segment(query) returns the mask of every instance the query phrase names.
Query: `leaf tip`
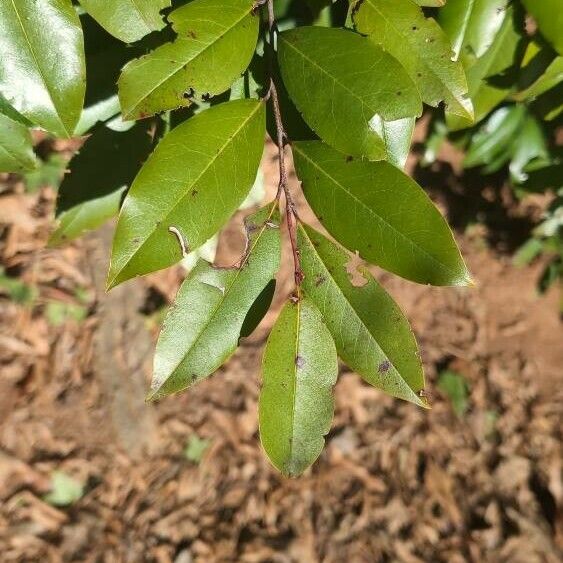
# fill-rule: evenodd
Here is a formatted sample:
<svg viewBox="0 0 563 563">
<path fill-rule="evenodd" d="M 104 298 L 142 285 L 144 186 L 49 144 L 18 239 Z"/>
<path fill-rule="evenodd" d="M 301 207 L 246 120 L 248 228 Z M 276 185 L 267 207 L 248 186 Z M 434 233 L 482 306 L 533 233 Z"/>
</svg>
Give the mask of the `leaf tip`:
<svg viewBox="0 0 563 563">
<path fill-rule="evenodd" d="M 146 394 L 145 399 L 145 403 L 153 403 L 160 398 L 159 394 L 158 393 L 158 389 L 150 389 L 150 391 Z"/>
</svg>

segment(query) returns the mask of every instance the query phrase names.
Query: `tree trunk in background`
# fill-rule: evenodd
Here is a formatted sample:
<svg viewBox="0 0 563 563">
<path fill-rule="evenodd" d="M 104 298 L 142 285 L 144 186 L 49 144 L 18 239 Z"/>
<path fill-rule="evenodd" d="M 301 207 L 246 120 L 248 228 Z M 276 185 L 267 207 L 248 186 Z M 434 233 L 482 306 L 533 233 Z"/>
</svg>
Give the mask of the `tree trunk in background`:
<svg viewBox="0 0 563 563">
<path fill-rule="evenodd" d="M 154 409 L 143 401 L 147 390 L 147 377 L 150 372 L 154 344 L 140 312 L 144 299 L 144 293 L 140 283 L 135 279 L 106 293 L 105 286 L 113 232 L 112 225 L 107 225 L 88 237 L 89 252 L 85 258 L 85 267 L 94 282 L 97 295 L 97 316 L 99 320 L 95 335 L 93 369 L 101 384 L 102 392 L 105 396 L 104 403 L 110 416 L 116 441 L 132 459 L 137 459 L 154 448 L 156 431 Z"/>
</svg>

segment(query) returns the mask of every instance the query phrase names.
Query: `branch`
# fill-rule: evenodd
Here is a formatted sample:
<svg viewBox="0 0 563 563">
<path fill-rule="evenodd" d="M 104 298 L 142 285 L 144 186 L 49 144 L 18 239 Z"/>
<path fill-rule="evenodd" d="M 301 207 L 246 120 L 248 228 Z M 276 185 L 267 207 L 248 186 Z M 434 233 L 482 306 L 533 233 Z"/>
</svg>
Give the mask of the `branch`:
<svg viewBox="0 0 563 563">
<path fill-rule="evenodd" d="M 276 199 L 280 198 L 283 191 L 286 203 L 286 219 L 294 263 L 294 276 L 296 285 L 300 286 L 305 276 L 301 268 L 299 252 L 297 245 L 297 230 L 298 218 L 295 205 L 293 201 L 288 187 L 287 172 L 284 147 L 288 137 L 283 124 L 278 93 L 274 78 L 275 43 L 277 30 L 277 25 L 275 19 L 273 0 L 259 0 L 255 6 L 267 6 L 269 39 L 268 44 L 268 67 L 270 83 L 266 98 L 272 105 L 276 128 L 276 137 L 274 141 L 277 145 L 279 158 L 279 181 Z"/>
</svg>

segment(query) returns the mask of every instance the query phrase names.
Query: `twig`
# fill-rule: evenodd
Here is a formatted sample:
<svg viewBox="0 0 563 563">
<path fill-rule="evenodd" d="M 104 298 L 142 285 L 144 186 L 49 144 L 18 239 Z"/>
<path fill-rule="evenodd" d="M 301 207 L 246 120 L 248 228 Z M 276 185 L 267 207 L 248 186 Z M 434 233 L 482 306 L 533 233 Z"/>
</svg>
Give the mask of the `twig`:
<svg viewBox="0 0 563 563">
<path fill-rule="evenodd" d="M 276 125 L 276 137 L 275 142 L 278 148 L 279 174 L 279 183 L 276 198 L 279 200 L 283 191 L 286 203 L 285 209 L 288 232 L 290 240 L 294 263 L 295 284 L 299 287 L 305 277 L 301 268 L 299 252 L 297 245 L 297 232 L 298 218 L 295 205 L 292 199 L 288 184 L 284 147 L 288 138 L 283 123 L 279 101 L 279 97 L 274 78 L 274 71 L 275 43 L 277 28 L 275 17 L 273 0 L 258 0 L 255 6 L 267 6 L 268 18 L 268 32 L 269 36 L 268 47 L 268 61 L 270 84 L 265 99 L 271 101 Z"/>
</svg>

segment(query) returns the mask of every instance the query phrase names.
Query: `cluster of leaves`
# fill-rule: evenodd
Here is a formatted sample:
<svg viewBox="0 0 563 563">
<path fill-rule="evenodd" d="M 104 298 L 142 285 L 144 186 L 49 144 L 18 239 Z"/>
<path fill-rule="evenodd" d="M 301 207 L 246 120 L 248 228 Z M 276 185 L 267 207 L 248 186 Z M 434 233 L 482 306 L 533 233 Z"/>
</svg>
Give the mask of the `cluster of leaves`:
<svg viewBox="0 0 563 563">
<path fill-rule="evenodd" d="M 215 236 L 244 201 L 255 181 L 267 130 L 279 148 L 280 182 L 276 199 L 246 218 L 247 247 L 236 268 L 219 268 L 201 258 L 184 281 L 166 318 L 156 349 L 150 400 L 186 389 L 214 373 L 261 321 L 271 302 L 281 258 L 281 228 L 288 229 L 294 263 L 295 287 L 273 328 L 265 347 L 259 411 L 261 439 L 270 461 L 286 475 L 299 475 L 320 455 L 331 422 L 338 356 L 367 382 L 396 397 L 425 407 L 424 378 L 416 342 L 404 314 L 364 266 L 349 274 L 350 258 L 357 252 L 362 259 L 414 282 L 439 286 L 471 284 L 470 277 L 448 225 L 420 186 L 402 171 L 409 150 L 414 124 L 426 104 L 436 107 L 443 102 L 450 119 L 471 124 L 475 93 L 468 87 L 463 62 L 457 57 L 470 36 L 454 41 L 454 56 L 448 35 L 425 10 L 443 0 L 306 0 L 215 0 L 169 1 L 81 0 L 78 7 L 68 0 L 0 1 L 1 170 L 22 171 L 36 165 L 28 128 L 33 125 L 61 137 L 89 134 L 62 183 L 57 208 L 58 226 L 50 242 L 58 245 L 96 227 L 119 212 L 108 278 L 108 289 L 135 277 L 174 265 Z M 287 186 L 286 144 L 290 146 L 306 200 L 332 239 L 300 221 Z"/>
<path fill-rule="evenodd" d="M 433 131 L 427 142 L 426 160 L 432 162 L 441 143 L 447 136 L 467 152 L 463 163 L 466 168 L 479 167 L 485 175 L 506 170 L 518 198 L 532 193 L 553 192 L 555 196 L 542 223 L 534 231 L 530 240 L 521 248 L 516 257 L 516 263 L 528 263 L 543 252 L 551 257 L 539 283 L 540 292 L 546 290 L 553 282 L 563 279 L 563 154 L 557 140 L 557 131 L 560 127 L 563 113 L 563 8 L 560 0 L 525 0 L 508 2 L 504 0 L 448 0 L 447 5 L 438 12 L 438 20 L 448 35 L 466 71 L 470 95 L 475 107 L 475 120 L 472 124 L 448 113 L 435 119 Z"/>
</svg>

